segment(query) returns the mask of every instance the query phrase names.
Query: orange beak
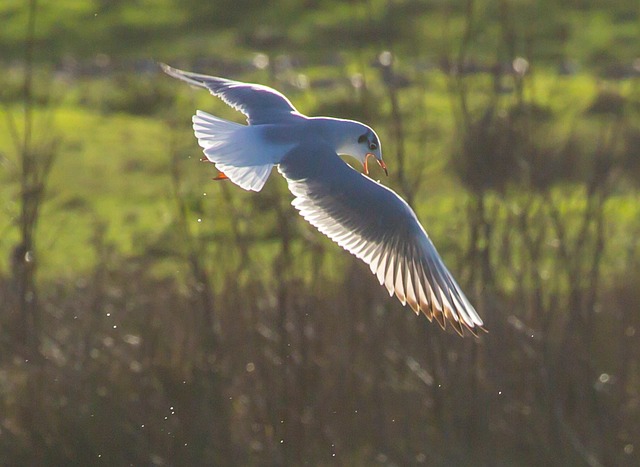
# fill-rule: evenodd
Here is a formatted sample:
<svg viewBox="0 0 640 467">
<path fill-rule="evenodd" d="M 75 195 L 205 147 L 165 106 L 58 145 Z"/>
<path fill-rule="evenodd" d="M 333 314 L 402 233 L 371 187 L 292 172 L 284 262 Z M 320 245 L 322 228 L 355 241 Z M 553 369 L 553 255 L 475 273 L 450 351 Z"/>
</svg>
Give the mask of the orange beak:
<svg viewBox="0 0 640 467">
<path fill-rule="evenodd" d="M 376 158 L 374 154 L 370 153 L 367 153 L 365 157 L 364 168 L 364 173 L 369 176 L 368 161 L 369 157 L 374 157 L 378 164 L 384 171 L 387 176 L 388 176 L 388 171 L 386 165 L 383 161 Z"/>
</svg>

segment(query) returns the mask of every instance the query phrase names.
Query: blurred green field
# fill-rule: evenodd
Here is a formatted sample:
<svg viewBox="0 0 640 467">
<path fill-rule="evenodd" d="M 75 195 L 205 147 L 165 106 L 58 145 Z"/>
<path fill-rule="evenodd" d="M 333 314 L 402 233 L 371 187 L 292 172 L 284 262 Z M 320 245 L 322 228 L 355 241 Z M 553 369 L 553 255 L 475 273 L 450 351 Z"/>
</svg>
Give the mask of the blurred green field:
<svg viewBox="0 0 640 467">
<path fill-rule="evenodd" d="M 76 57 L 92 57 L 97 51 L 123 57 L 212 56 L 211 50 L 216 50 L 218 56 L 235 56 L 238 51 L 273 50 L 319 54 L 338 40 L 342 51 L 376 50 L 392 42 L 406 55 L 439 58 L 457 44 L 453 39 L 463 35 L 468 1 L 458 0 L 445 2 L 405 0 L 391 4 L 384 0 L 347 3 L 335 0 L 305 2 L 280 0 L 267 5 L 257 0 L 247 0 L 239 4 L 230 0 L 212 2 L 167 0 L 110 1 L 98 0 L 63 0 L 39 5 L 37 32 L 40 46 L 37 53 L 45 59 L 62 58 L 67 54 Z M 508 16 L 515 28 L 510 33 L 519 38 L 512 46 L 518 49 L 534 46 L 527 54 L 549 63 L 565 58 L 587 66 L 607 66 L 617 61 L 636 58 L 637 23 L 640 13 L 635 0 L 614 0 L 603 2 L 595 0 L 560 2 L 549 0 L 521 0 L 505 3 L 486 0 L 471 2 L 478 30 L 469 51 L 479 59 L 494 57 L 496 43 L 504 33 L 501 22 Z M 0 7 L 0 15 L 4 26 L 0 32 L 0 50 L 7 59 L 19 58 L 27 12 L 22 0 L 5 0 Z"/>
<path fill-rule="evenodd" d="M 49 196 L 44 208 L 37 241 L 43 252 L 40 272 L 43 279 L 87 273 L 93 267 L 95 251 L 91 241 L 98 227 L 105 223 L 107 241 L 122 254 L 131 255 L 159 242 L 173 226 L 176 208 L 170 177 L 170 167 L 175 157 L 185 177 L 185 190 L 201 212 L 192 216 L 194 233 L 204 226 L 216 235 L 223 235 L 228 225 L 223 221 L 228 214 L 219 183 L 210 181 L 215 172 L 212 166 L 198 162 L 201 154 L 190 128 L 190 116 L 197 108 L 241 122 L 244 116 L 226 107 L 204 91 L 192 89 L 159 73 L 149 75 L 91 79 L 55 83 L 52 88 L 59 103 L 54 110 L 37 111 L 35 135 L 44 138 L 53 134 L 61 143 L 48 186 Z M 453 105 L 446 87 L 446 77 L 436 70 L 425 75 L 424 90 L 407 89 L 400 92 L 401 107 L 408 122 L 406 148 L 409 168 L 422 171 L 424 188 L 418 195 L 416 209 L 436 242 L 443 243 L 447 231 L 456 231 L 463 219 L 455 219 L 468 196 L 448 169 L 450 154 L 454 151 L 457 135 Z M 611 89 L 628 98 L 634 98 L 633 82 L 603 83 L 588 74 L 560 78 L 553 72 L 541 70 L 536 73 L 525 91 L 553 115 L 552 130 L 545 135 L 550 146 L 565 139 L 571 131 L 577 131 L 586 138 L 597 136 L 604 124 L 602 118 L 582 118 L 601 89 Z M 7 252 L 19 237 L 14 223 L 18 214 L 16 203 L 7 202 L 17 196 L 15 181 L 18 168 L 8 126 L 6 119 L 0 127 L 0 147 L 5 147 L 2 193 L 6 213 L 0 245 Z M 354 105 L 351 110 L 361 108 L 344 82 L 330 92 L 293 89 L 289 96 L 302 112 L 315 115 L 317 109 L 336 110 L 331 114 L 337 117 L 350 100 Z M 394 173 L 396 148 L 383 121 L 390 111 L 381 84 L 372 76 L 371 92 L 375 97 L 374 124 L 381 136 L 392 177 L 384 182 L 399 189 Z M 613 233 L 624 236 L 639 215 L 636 193 L 623 190 L 607 202 Z M 134 115 L 116 110 L 120 108 L 140 108 L 141 99 L 145 102 L 163 101 L 170 104 L 147 115 Z M 471 107 L 482 108 L 490 97 L 485 91 L 489 84 L 476 79 L 473 84 Z M 290 196 L 275 170 L 268 184 L 275 186 L 281 198 L 288 200 Z M 625 244 L 614 240 L 609 254 L 614 258 L 624 254 Z M 15 120 L 20 121 L 22 109 L 16 103 L 5 109 Z M 249 201 L 254 194 L 245 194 L 230 186 L 240 200 Z M 9 254 L 0 256 L 2 270 L 7 271 Z M 571 199 L 560 206 L 569 212 L 572 208 Z M 320 73 L 315 69 L 304 70 L 310 76 Z M 260 80 L 260 72 L 247 78 Z M 141 89 L 150 96 L 140 97 Z"/>
</svg>

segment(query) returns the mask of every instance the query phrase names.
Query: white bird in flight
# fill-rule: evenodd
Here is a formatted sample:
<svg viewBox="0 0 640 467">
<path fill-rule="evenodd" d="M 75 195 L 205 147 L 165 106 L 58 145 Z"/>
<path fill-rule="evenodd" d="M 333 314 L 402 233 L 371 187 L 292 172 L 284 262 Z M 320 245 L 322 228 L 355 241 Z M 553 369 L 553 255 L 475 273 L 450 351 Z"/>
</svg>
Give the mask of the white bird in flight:
<svg viewBox="0 0 640 467">
<path fill-rule="evenodd" d="M 403 305 L 409 304 L 416 314 L 424 313 L 429 320 L 435 319 L 445 329 L 447 320 L 461 336 L 465 329 L 477 336 L 477 329 L 483 329 L 483 322 L 446 267 L 411 207 L 392 190 L 353 169 L 341 159 L 339 155 L 350 155 L 361 162 L 367 175 L 369 158 L 373 157 L 383 170 L 388 171 L 382 158 L 379 138 L 371 128 L 361 122 L 327 117 L 308 117 L 300 113 L 284 95 L 270 87 L 182 71 L 161 63 L 162 70 L 171 76 L 203 88 L 246 116 L 248 125 L 231 122 L 198 110 L 192 119 L 194 132 L 206 157 L 220 172 L 217 179 L 228 179 L 246 190 L 261 191 L 274 165 L 285 178 L 295 198 L 292 204 L 308 222 L 343 248 L 365 262 L 391 296 L 396 295 Z"/>
</svg>

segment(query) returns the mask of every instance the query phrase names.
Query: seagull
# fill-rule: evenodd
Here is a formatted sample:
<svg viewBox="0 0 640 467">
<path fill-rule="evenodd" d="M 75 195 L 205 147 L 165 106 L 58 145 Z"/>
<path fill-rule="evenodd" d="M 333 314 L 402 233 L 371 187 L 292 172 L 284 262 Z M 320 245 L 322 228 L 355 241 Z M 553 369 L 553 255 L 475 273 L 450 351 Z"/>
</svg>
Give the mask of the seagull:
<svg viewBox="0 0 640 467">
<path fill-rule="evenodd" d="M 257 192 L 262 189 L 275 166 L 284 177 L 294 197 L 292 204 L 307 221 L 340 246 L 366 263 L 392 297 L 394 293 L 403 305 L 408 304 L 416 314 L 423 313 L 431 322 L 434 318 L 444 330 L 448 322 L 461 336 L 467 331 L 477 336 L 477 329 L 484 330 L 483 322 L 447 268 L 411 207 L 395 192 L 369 177 L 369 160 L 373 159 L 387 173 L 379 138 L 371 127 L 356 121 L 326 117 L 308 117 L 300 113 L 283 94 L 269 87 L 180 70 L 160 63 L 164 72 L 191 85 L 204 88 L 246 117 L 247 125 L 231 122 L 199 110 L 192 118 L 194 132 L 207 160 L 213 163 L 219 172 L 218 180 L 227 179 L 244 189 Z M 339 156 L 353 156 L 362 164 L 364 174 L 354 169 Z"/>
</svg>

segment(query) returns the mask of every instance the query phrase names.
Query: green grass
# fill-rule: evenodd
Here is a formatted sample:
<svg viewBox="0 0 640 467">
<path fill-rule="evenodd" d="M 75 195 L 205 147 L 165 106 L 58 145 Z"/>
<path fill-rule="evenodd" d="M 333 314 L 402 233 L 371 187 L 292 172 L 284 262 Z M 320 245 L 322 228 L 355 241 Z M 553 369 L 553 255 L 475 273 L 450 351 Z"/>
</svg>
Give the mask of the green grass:
<svg viewBox="0 0 640 467">
<path fill-rule="evenodd" d="M 166 224 L 171 217 L 168 188 L 169 183 L 167 150 L 168 144 L 166 125 L 157 119 L 141 118 L 118 114 L 105 116 L 76 107 L 63 107 L 56 110 L 54 128 L 45 131 L 55 131 L 63 141 L 50 177 L 48 189 L 49 196 L 43 211 L 37 241 L 42 254 L 42 271 L 46 275 L 50 272 L 57 274 L 85 270 L 93 264 L 90 240 L 97 222 L 107 222 L 108 228 L 106 238 L 125 254 L 133 253 L 133 240 L 142 232 L 152 232 Z M 15 242 L 16 232 L 11 228 L 3 241 L 3 249 Z M 18 216 L 14 205 L 10 212 L 12 218 Z M 2 142 L 7 143 L 6 129 L 2 134 Z M 4 173 L 6 187 L 11 174 Z M 15 158 L 11 158 L 13 170 L 15 174 Z M 45 130 L 36 127 L 36 134 Z"/>
</svg>

